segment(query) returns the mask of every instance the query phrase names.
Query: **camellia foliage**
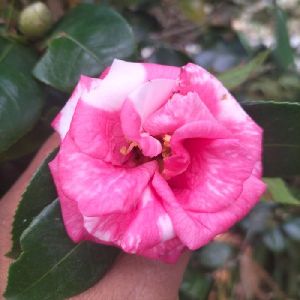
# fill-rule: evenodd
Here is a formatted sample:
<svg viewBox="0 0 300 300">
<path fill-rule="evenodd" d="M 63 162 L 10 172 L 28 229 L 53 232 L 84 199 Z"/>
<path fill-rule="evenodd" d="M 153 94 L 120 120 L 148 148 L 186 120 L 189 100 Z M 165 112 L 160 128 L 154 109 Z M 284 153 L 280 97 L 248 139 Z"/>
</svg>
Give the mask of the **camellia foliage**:
<svg viewBox="0 0 300 300">
<path fill-rule="evenodd" d="M 292 1 L 253 1 L 157 0 L 55 1 L 3 1 L 0 5 L 0 196 L 4 195 L 18 178 L 41 146 L 53 132 L 50 124 L 69 98 L 81 76 L 97 77 L 116 59 L 142 63 L 147 62 L 175 66 L 183 66 L 190 62 L 205 68 L 217 77 L 239 102 L 248 115 L 263 129 L 263 180 L 268 189 L 248 216 L 223 235 L 217 236 L 214 241 L 194 252 L 180 290 L 180 300 L 232 299 L 300 299 L 300 271 L 300 98 L 299 61 L 300 45 L 294 37 L 299 7 Z M 102 278 L 121 250 L 87 241 L 73 242 L 65 231 L 57 194 L 48 166 L 59 150 L 54 150 L 36 171 L 22 196 L 14 218 L 12 233 L 12 247 L 6 255 L 14 259 L 9 271 L 6 290 L 2 291 L 4 299 L 64 299 L 82 292 Z"/>
</svg>

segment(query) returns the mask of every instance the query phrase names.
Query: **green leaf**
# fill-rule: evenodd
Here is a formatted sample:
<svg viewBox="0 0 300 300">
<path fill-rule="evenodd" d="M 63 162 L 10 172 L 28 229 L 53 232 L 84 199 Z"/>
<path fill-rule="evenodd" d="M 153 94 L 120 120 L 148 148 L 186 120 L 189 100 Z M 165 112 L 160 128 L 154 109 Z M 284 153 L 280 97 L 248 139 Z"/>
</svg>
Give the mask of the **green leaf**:
<svg viewBox="0 0 300 300">
<path fill-rule="evenodd" d="M 218 76 L 219 80 L 224 84 L 224 86 L 231 90 L 232 90 L 238 87 L 248 79 L 256 70 L 260 68 L 268 56 L 269 54 L 269 50 L 260 53 L 254 58 L 250 61 L 244 65 L 238 66 L 230 70 L 223 73 Z"/>
<path fill-rule="evenodd" d="M 83 242 L 76 244 L 71 241 L 66 234 L 62 220 L 58 201 L 56 200 L 44 209 L 24 232 L 21 237 L 21 244 L 23 252 L 16 262 L 12 264 L 9 271 L 8 284 L 4 295 L 6 299 L 23 300 L 37 300 L 46 299 L 57 300 L 64 299 L 82 292 L 90 287 L 98 281 L 105 273 L 111 265 L 119 252 L 116 248 L 106 246 L 88 242 Z"/>
<path fill-rule="evenodd" d="M 264 182 L 268 185 L 268 190 L 271 194 L 274 201 L 278 203 L 285 204 L 293 204 L 300 205 L 300 201 L 297 199 L 292 195 L 284 181 L 280 178 L 264 178 Z"/>
<path fill-rule="evenodd" d="M 274 8 L 275 20 L 275 29 L 276 43 L 276 47 L 274 51 L 275 58 L 276 58 L 279 64 L 283 69 L 287 69 L 292 65 L 294 65 L 294 56 L 293 51 L 290 44 L 289 35 L 287 25 L 287 18 L 285 12 L 277 5 L 276 4 Z"/>
<path fill-rule="evenodd" d="M 46 52 L 34 69 L 34 75 L 40 80 L 62 91 L 69 91 L 73 89 L 81 74 L 92 76 L 97 75 L 117 57 L 122 58 L 128 57 L 134 51 L 134 40 L 132 31 L 128 24 L 119 14 L 112 10 L 103 6 L 92 4 L 82 4 L 77 6 L 68 13 L 57 26 L 49 42 L 49 46 Z"/>
<path fill-rule="evenodd" d="M 40 88 L 38 84 L 31 75 L 31 68 L 35 61 L 35 54 L 26 48 L 2 38 L 0 38 L 0 66 L 1 70 L 0 75 L 0 153 L 8 149 L 13 144 L 30 130 L 39 118 L 43 104 L 43 96 Z"/>
<path fill-rule="evenodd" d="M 52 132 L 51 128 L 42 122 L 37 122 L 33 129 L 27 133 L 22 137 L 15 143 L 6 150 L 0 154 L 0 163 L 4 161 L 10 161 L 30 154 L 39 149 Z"/>
<path fill-rule="evenodd" d="M 31 70 L 34 66 L 37 60 L 37 54 L 27 47 L 21 45 L 17 43 L 4 38 L 0 36 L 0 62 L 1 68 L 13 68 L 21 72 L 31 74 Z"/>
<path fill-rule="evenodd" d="M 48 205 L 57 197 L 56 190 L 49 169 L 48 164 L 54 157 L 57 151 L 55 150 L 45 159 L 41 165 L 37 170 L 33 176 L 26 189 L 22 196 L 20 203 L 16 211 L 13 224 L 12 235 L 12 249 L 7 255 L 15 259 L 19 255 L 21 251 L 20 238 L 25 229 L 26 229 L 33 219 L 35 217 Z"/>
<path fill-rule="evenodd" d="M 277 177 L 299 175 L 300 173 L 300 121 L 300 104 L 296 103 L 263 101 L 255 101 L 251 102 L 245 102 L 241 104 L 247 112 L 264 130 L 264 176 L 269 177 Z"/>
</svg>

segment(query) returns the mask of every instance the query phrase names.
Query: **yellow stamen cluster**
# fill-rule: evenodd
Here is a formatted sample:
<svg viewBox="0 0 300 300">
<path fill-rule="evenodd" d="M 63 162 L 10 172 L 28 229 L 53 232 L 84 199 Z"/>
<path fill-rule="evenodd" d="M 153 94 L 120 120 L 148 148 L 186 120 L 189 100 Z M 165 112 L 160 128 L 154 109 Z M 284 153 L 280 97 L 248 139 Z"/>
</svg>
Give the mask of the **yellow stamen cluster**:
<svg viewBox="0 0 300 300">
<path fill-rule="evenodd" d="M 123 155 L 127 155 L 132 151 L 134 147 L 138 147 L 138 144 L 135 142 L 131 142 L 128 147 L 128 148 L 125 146 L 121 147 L 120 149 L 120 153 Z"/>
<path fill-rule="evenodd" d="M 167 157 L 171 155 L 171 151 L 170 146 L 171 135 L 166 134 L 165 136 L 164 134 L 162 141 L 163 139 L 162 156 L 163 158 Z"/>
<path fill-rule="evenodd" d="M 163 158 L 167 157 L 171 155 L 171 151 L 170 146 L 171 135 L 165 134 L 162 138 L 162 152 L 161 154 Z M 128 147 L 124 146 L 123 145 L 120 149 L 120 153 L 125 156 L 126 155 L 128 155 L 135 147 L 139 148 L 138 144 L 135 142 L 131 142 Z"/>
</svg>

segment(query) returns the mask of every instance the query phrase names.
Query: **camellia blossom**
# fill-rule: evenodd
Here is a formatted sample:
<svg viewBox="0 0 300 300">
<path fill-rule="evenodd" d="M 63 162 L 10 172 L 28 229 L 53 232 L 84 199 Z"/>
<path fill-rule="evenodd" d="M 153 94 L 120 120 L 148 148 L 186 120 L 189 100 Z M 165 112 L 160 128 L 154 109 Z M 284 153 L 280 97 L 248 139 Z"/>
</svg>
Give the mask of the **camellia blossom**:
<svg viewBox="0 0 300 300">
<path fill-rule="evenodd" d="M 76 242 L 87 240 L 122 248 L 126 252 L 174 263 L 185 249 L 196 249 L 206 244 L 219 234 L 225 231 L 246 215 L 259 199 L 266 187 L 261 179 L 261 154 L 262 130 L 243 110 L 232 96 L 217 79 L 201 67 L 190 63 L 180 68 L 155 64 L 133 63 L 117 60 L 98 79 L 82 76 L 70 99 L 52 123 L 61 138 L 60 151 L 50 165 L 59 196 L 65 227 L 71 239 Z"/>
</svg>

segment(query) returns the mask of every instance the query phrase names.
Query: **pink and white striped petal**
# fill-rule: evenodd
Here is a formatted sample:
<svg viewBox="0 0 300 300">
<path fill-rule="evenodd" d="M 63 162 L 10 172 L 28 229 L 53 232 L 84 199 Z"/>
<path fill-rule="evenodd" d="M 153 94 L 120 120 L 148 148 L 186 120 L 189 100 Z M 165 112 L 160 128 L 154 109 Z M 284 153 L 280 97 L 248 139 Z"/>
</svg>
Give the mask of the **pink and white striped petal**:
<svg viewBox="0 0 300 300">
<path fill-rule="evenodd" d="M 179 75 L 180 69 L 175 67 L 170 67 L 159 65 L 145 64 L 126 62 L 121 60 L 115 59 L 113 63 L 109 69 L 105 71 L 104 75 L 99 78 L 103 78 L 97 88 L 93 89 L 89 94 L 85 94 L 81 99 L 92 106 L 108 111 L 116 111 L 120 109 L 125 99 L 131 93 L 135 90 L 140 88 L 144 83 L 158 80 L 168 85 L 170 84 L 169 81 L 175 81 Z M 162 87 L 162 83 L 155 84 Z M 156 97 L 151 100 L 155 100 Z M 155 95 L 159 96 L 160 94 Z"/>
<path fill-rule="evenodd" d="M 131 143 L 135 143 L 142 152 L 144 156 L 154 157 L 160 154 L 162 149 L 161 143 L 156 139 L 148 134 L 149 133 L 142 132 L 141 122 L 141 118 L 136 109 L 131 101 L 126 100 L 123 105 L 120 115 L 122 131 L 127 140 Z"/>
<path fill-rule="evenodd" d="M 209 212 L 185 209 L 182 205 L 176 198 L 174 194 L 160 175 L 156 174 L 153 182 L 156 192 L 163 198 L 165 207 L 173 222 L 176 234 L 181 239 L 182 243 L 192 250 L 197 249 L 211 241 L 215 236 L 226 231 L 237 222 L 244 217 L 257 202 L 262 194 L 265 190 L 265 185 L 261 180 L 252 175 L 244 182 L 242 191 L 239 197 L 231 202 L 230 205 L 225 208 L 215 212 Z"/>
<path fill-rule="evenodd" d="M 81 76 L 79 81 L 70 98 L 62 109 L 53 121 L 52 124 L 53 128 L 60 134 L 62 140 L 66 135 L 69 130 L 73 115 L 79 99 L 84 93 L 88 93 L 91 90 L 101 82 L 101 80 L 95 78 L 91 78 L 86 76 Z"/>
<path fill-rule="evenodd" d="M 190 164 L 184 173 L 170 179 L 169 183 L 179 201 L 184 209 L 191 211 L 208 212 L 216 212 L 231 205 L 232 201 L 238 198 L 243 188 L 243 183 L 251 174 L 253 167 L 253 162 L 247 158 L 247 152 L 240 144 L 238 140 L 232 139 L 211 139 L 207 138 L 202 139 L 188 140 L 184 141 L 186 150 L 190 156 Z"/>
<path fill-rule="evenodd" d="M 157 245 L 152 248 L 146 250 L 142 253 L 144 257 L 149 257 L 147 258 L 154 259 L 163 261 L 166 263 L 176 263 L 179 258 L 183 252 L 187 249 L 185 245 L 181 242 L 179 238 L 175 237 L 175 238 L 163 242 Z"/>
<path fill-rule="evenodd" d="M 124 168 L 116 167 L 101 160 L 92 157 L 81 152 L 76 146 L 68 134 L 62 143 L 58 156 L 58 169 L 61 191 L 69 198 L 77 202 L 80 212 L 85 216 L 98 216 L 104 214 L 121 213 L 125 213 L 135 208 L 140 197 L 157 167 L 157 163 L 153 161 L 131 168 Z"/>
<path fill-rule="evenodd" d="M 206 140 L 217 139 L 223 139 L 228 138 L 229 134 L 227 130 L 213 119 L 209 121 L 196 121 L 185 124 L 177 129 L 174 133 L 171 138 L 170 143 L 171 154 L 164 159 L 164 164 L 163 175 L 169 179 L 182 173 L 186 171 L 189 166 L 192 162 L 190 153 L 185 144 L 191 140 L 198 139 Z M 197 150 L 200 156 L 203 150 L 199 147 Z M 201 166 L 201 170 L 204 171 L 202 167 Z"/>
<path fill-rule="evenodd" d="M 146 120 L 143 124 L 143 127 L 145 131 L 154 136 L 156 135 L 171 134 L 177 129 L 186 124 L 197 121 L 215 121 L 215 119 L 201 99 L 199 98 L 198 93 L 190 92 L 183 96 L 177 93 L 174 94 L 171 99 L 166 102 L 161 108 L 153 112 Z"/>
<path fill-rule="evenodd" d="M 132 102 L 132 103 L 139 115 L 141 119 L 142 123 L 146 120 L 148 116 L 155 112 L 158 109 L 164 105 L 176 90 L 177 86 L 177 82 L 175 80 L 167 79 L 154 79 L 143 84 L 136 89 L 128 95 L 128 101 Z"/>
<path fill-rule="evenodd" d="M 164 251 L 163 246 L 165 243 L 169 244 L 169 241 L 174 240 L 175 236 L 174 228 L 171 220 L 163 207 L 159 198 L 155 194 L 151 186 L 145 187 L 145 189 L 136 208 L 130 212 L 126 213 L 117 213 L 101 215 L 97 217 L 84 217 L 84 224 L 85 228 L 96 241 L 117 246 L 121 248 L 128 253 L 134 253 L 144 255 L 145 250 L 153 258 L 160 259 Z M 147 249 L 155 249 L 158 248 L 158 251 L 150 251 Z"/>
<path fill-rule="evenodd" d="M 192 90 L 196 92 L 212 113 L 215 119 L 224 125 L 227 129 L 231 131 L 234 136 L 239 139 L 242 145 L 247 148 L 249 153 L 248 156 L 252 156 L 255 162 L 256 161 L 261 158 L 261 150 L 262 129 L 250 118 L 220 81 L 200 66 L 190 63 L 183 67 L 180 77 L 179 89 L 182 94 L 186 94 Z"/>
<path fill-rule="evenodd" d="M 60 178 L 58 170 L 58 155 L 49 165 L 57 190 L 61 206 L 64 223 L 67 232 L 70 237 L 74 242 L 78 242 L 87 238 L 88 234 L 84 227 L 84 222 L 83 217 L 78 208 L 77 202 L 67 197 L 63 192 L 60 186 Z"/>
<path fill-rule="evenodd" d="M 89 155 L 97 159 L 101 159 L 106 162 L 110 162 L 114 165 L 122 165 L 128 158 L 120 153 L 120 149 L 127 146 L 128 142 L 125 137 L 121 127 L 120 116 L 119 112 L 110 112 L 102 109 L 96 108 L 88 104 L 81 100 L 79 100 L 74 114 L 69 134 L 70 134 L 76 145 L 81 151 L 81 152 Z"/>
</svg>

